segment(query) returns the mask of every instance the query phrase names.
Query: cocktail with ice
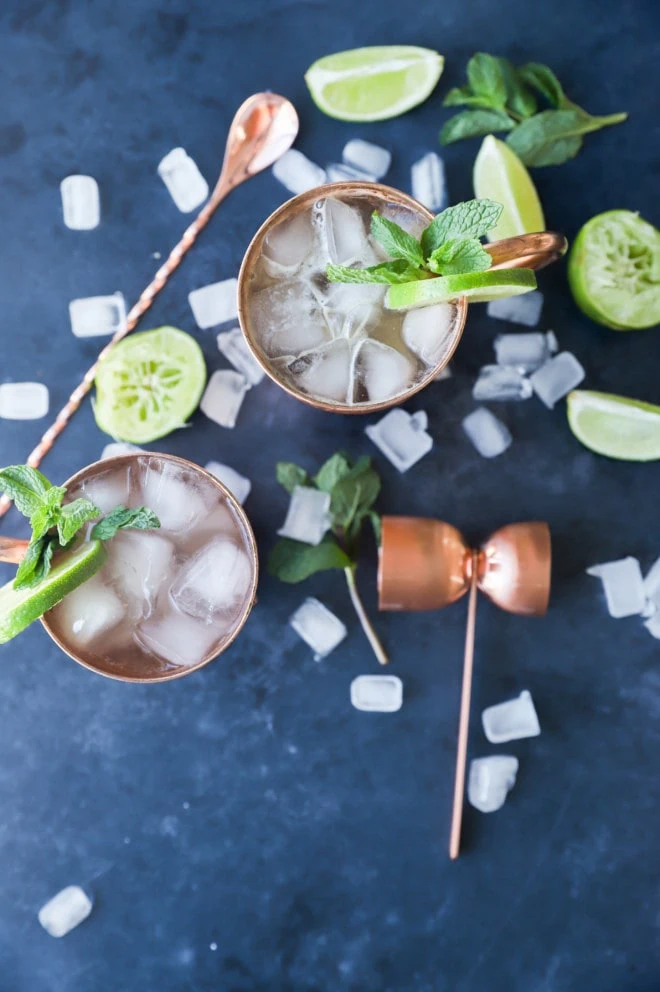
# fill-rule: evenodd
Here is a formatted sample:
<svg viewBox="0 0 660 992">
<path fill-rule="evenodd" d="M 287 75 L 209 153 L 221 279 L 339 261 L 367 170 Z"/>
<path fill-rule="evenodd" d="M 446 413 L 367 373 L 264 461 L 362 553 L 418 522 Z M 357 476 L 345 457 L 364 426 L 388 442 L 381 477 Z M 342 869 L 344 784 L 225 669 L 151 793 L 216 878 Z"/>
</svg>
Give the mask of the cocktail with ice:
<svg viewBox="0 0 660 992">
<path fill-rule="evenodd" d="M 78 587 L 42 619 L 47 630 L 65 652 L 88 667 L 108 676 L 131 681 L 159 681 L 174 678 L 199 668 L 224 650 L 239 633 L 253 605 L 257 580 L 257 557 L 254 537 L 245 514 L 235 498 L 217 479 L 191 463 L 173 456 L 145 454 L 124 455 L 93 465 L 77 474 L 67 485 L 67 502 L 83 495 L 105 513 L 120 505 L 129 507 L 148 506 L 160 518 L 159 530 L 126 530 L 107 543 L 107 561 L 98 573 Z"/>
</svg>

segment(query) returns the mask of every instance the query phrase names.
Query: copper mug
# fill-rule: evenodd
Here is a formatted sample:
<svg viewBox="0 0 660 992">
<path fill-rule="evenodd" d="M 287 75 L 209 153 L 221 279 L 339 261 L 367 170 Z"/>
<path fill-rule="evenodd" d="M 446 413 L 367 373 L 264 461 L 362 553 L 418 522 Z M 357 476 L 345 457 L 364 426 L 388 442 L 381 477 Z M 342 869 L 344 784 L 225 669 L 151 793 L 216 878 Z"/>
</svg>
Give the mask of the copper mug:
<svg viewBox="0 0 660 992">
<path fill-rule="evenodd" d="M 310 208 L 317 200 L 333 196 L 379 200 L 386 204 L 403 207 L 418 215 L 426 226 L 434 216 L 411 196 L 382 184 L 357 182 L 342 182 L 316 187 L 289 200 L 272 213 L 255 234 L 244 256 L 238 279 L 238 315 L 241 328 L 252 354 L 269 377 L 290 395 L 316 408 L 336 413 L 367 414 L 385 410 L 405 402 L 432 382 L 450 361 L 460 341 L 467 320 L 468 303 L 464 297 L 455 301 L 458 311 L 451 343 L 444 356 L 435 366 L 429 367 L 423 377 L 403 393 L 381 401 L 356 405 L 316 398 L 298 389 L 282 375 L 276 364 L 261 349 L 253 324 L 250 301 L 250 283 L 258 260 L 262 254 L 264 242 L 275 226 Z M 559 259 L 567 249 L 567 242 L 563 235 L 550 232 L 541 232 L 502 240 L 485 246 L 493 258 L 493 269 L 524 268 L 539 269 Z"/>
</svg>

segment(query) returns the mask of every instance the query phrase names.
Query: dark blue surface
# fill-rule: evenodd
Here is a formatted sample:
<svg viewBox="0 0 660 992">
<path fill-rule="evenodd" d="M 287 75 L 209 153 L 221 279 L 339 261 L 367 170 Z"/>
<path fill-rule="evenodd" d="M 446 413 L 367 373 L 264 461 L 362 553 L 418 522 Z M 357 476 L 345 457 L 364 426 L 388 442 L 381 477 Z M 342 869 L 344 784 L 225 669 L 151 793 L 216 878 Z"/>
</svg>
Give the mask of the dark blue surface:
<svg viewBox="0 0 660 992">
<path fill-rule="evenodd" d="M 446 856 L 465 604 L 432 615 L 384 615 L 376 619 L 406 690 L 402 712 L 384 717 L 355 712 L 347 700 L 352 677 L 376 669 L 339 577 L 325 575 L 294 589 L 263 577 L 258 605 L 237 645 L 208 669 L 171 685 L 139 688 L 98 678 L 62 656 L 37 625 L 0 652 L 0 992 L 239 992 L 593 992 L 648 992 L 660 988 L 657 828 L 659 804 L 660 650 L 637 619 L 612 621 L 586 565 L 631 553 L 647 567 L 660 551 L 657 467 L 609 462 L 582 449 L 569 432 L 561 405 L 552 413 L 536 401 L 497 408 L 515 435 L 511 450 L 491 464 L 479 459 L 461 432 L 474 372 L 492 357 L 491 341 L 501 327 L 473 307 L 451 380 L 432 386 L 409 406 L 428 410 L 436 447 L 403 478 L 379 458 L 385 512 L 438 515 L 479 539 L 505 521 L 548 519 L 555 538 L 555 584 L 546 620 L 518 619 L 480 601 L 474 713 L 527 687 L 536 699 L 543 735 L 508 747 L 521 761 L 519 780 L 503 811 L 488 817 L 466 810 L 464 857 L 452 866 Z M 183 144 L 212 184 L 219 169 L 227 127 L 240 100 L 263 87 L 289 95 L 301 114 L 300 148 L 320 163 L 337 159 L 347 137 L 363 136 L 391 147 L 395 160 L 387 181 L 407 189 L 410 163 L 435 144 L 443 92 L 462 81 L 466 58 L 477 49 L 551 63 L 573 97 L 595 113 L 629 110 L 629 124 L 590 137 L 576 161 L 535 173 L 549 225 L 572 237 L 587 218 L 610 207 L 637 209 L 657 224 L 657 7 L 651 1 L 544 3 L 443 0 L 411 7 L 377 2 L 207 2 L 5 0 L 0 15 L 3 112 L 0 128 L 2 380 L 44 378 L 57 409 L 95 355 L 97 344 L 74 340 L 68 325 L 68 299 L 121 289 L 131 303 L 154 272 L 153 251 L 166 252 L 186 226 L 154 170 L 164 152 Z M 283 516 L 287 497 L 272 484 L 274 461 L 293 458 L 311 468 L 338 448 L 371 453 L 362 420 L 311 412 L 267 382 L 247 396 L 236 431 L 224 431 L 202 417 L 158 446 L 201 462 L 219 457 L 254 479 L 247 507 L 264 555 Z M 360 127 L 330 121 L 312 106 L 302 76 L 312 60 L 332 50 L 392 41 L 424 44 L 446 53 L 448 65 L 437 93 L 421 108 L 396 121 Z M 186 300 L 189 289 L 235 273 L 253 231 L 286 194 L 267 173 L 232 195 L 141 326 L 173 323 L 197 335 L 212 369 L 224 366 L 211 332 L 197 332 Z M 620 335 L 592 325 L 576 311 L 560 264 L 539 278 L 547 300 L 542 322 L 586 365 L 588 386 L 660 402 L 658 330 Z M 350 625 L 346 644 L 319 665 L 285 622 L 305 594 L 317 594 Z M 90 886 L 97 900 L 91 920 L 60 942 L 38 926 L 36 910 L 55 890 L 74 882 Z M 61 222 L 58 183 L 74 170 L 99 178 L 104 222 L 92 233 L 69 232 Z M 96 457 L 105 442 L 86 403 L 43 468 L 57 482 Z M 452 199 L 469 197 L 476 141 L 446 150 Z M 23 461 L 42 425 L 1 423 L 0 463 Z M 370 608 L 376 609 L 373 557 L 359 574 Z M 471 756 L 492 752 L 475 719 Z M 22 527 L 14 513 L 0 523 L 5 535 Z"/>
</svg>

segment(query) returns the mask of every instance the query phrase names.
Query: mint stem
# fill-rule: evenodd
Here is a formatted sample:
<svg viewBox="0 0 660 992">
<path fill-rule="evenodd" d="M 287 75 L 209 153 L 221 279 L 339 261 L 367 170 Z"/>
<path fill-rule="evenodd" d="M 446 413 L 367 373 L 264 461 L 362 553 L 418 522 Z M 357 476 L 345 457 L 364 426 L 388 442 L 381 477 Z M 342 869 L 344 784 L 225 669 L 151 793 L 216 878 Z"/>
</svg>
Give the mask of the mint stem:
<svg viewBox="0 0 660 992">
<path fill-rule="evenodd" d="M 624 112 L 601 116 L 592 116 L 592 120 L 594 123 L 592 130 L 597 130 L 604 127 L 618 124 L 627 120 L 628 114 Z"/>
<path fill-rule="evenodd" d="M 367 615 L 356 586 L 355 577 L 355 566 L 347 566 L 344 570 L 350 595 L 354 608 L 359 619 L 364 632 L 380 664 L 384 665 L 388 663 L 389 659 Z"/>
</svg>

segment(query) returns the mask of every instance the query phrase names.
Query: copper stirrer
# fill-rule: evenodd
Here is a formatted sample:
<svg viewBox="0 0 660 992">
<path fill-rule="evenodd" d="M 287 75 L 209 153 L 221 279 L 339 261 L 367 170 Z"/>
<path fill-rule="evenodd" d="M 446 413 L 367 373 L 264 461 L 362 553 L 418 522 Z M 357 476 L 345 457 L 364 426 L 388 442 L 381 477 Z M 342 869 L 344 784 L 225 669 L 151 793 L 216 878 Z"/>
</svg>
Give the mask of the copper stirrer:
<svg viewBox="0 0 660 992">
<path fill-rule="evenodd" d="M 549 528 L 545 522 L 527 522 L 508 525 L 495 532 L 479 550 L 470 549 L 460 532 L 450 524 L 426 518 L 384 517 L 382 521 L 382 540 L 378 571 L 379 608 L 383 610 L 428 610 L 439 609 L 457 600 L 469 590 L 469 597 L 457 746 L 455 780 L 449 846 L 450 859 L 455 860 L 459 856 L 464 796 L 473 666 L 477 595 L 478 588 L 500 607 L 515 614 L 541 616 L 546 612 L 550 593 L 551 549 Z"/>
<path fill-rule="evenodd" d="M 297 112 L 289 100 L 276 94 L 260 93 L 248 98 L 239 108 L 230 126 L 222 169 L 211 197 L 185 232 L 127 315 L 125 326 L 118 330 L 99 355 L 97 361 L 87 372 L 27 460 L 28 465 L 36 469 L 66 427 L 93 385 L 99 361 L 107 356 L 116 343 L 132 331 L 184 257 L 219 205 L 234 188 L 274 163 L 294 143 L 299 127 Z M 0 518 L 9 510 L 11 502 L 6 496 L 0 499 Z"/>
</svg>

